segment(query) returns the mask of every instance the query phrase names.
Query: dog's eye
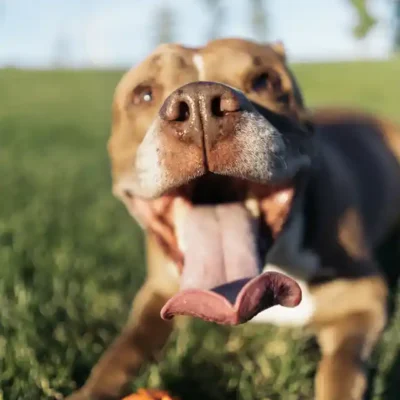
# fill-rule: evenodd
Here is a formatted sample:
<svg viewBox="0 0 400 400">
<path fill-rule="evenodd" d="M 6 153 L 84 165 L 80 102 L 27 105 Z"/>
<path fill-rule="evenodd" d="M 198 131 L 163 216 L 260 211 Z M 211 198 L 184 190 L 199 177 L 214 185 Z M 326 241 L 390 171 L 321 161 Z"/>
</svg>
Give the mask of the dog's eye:
<svg viewBox="0 0 400 400">
<path fill-rule="evenodd" d="M 251 81 L 251 91 L 258 93 L 262 93 L 268 91 L 270 91 L 277 95 L 281 90 L 281 81 L 279 75 L 274 71 L 267 71 L 255 76 Z"/>
<path fill-rule="evenodd" d="M 144 104 L 148 104 L 152 102 L 154 96 L 153 95 L 153 90 L 151 86 L 147 85 L 139 85 L 133 90 L 131 99 L 133 104 L 135 105 Z"/>
<path fill-rule="evenodd" d="M 269 77 L 267 73 L 262 73 L 254 78 L 252 81 L 251 88 L 253 91 L 258 92 L 263 91 L 268 89 L 269 81 Z"/>
</svg>

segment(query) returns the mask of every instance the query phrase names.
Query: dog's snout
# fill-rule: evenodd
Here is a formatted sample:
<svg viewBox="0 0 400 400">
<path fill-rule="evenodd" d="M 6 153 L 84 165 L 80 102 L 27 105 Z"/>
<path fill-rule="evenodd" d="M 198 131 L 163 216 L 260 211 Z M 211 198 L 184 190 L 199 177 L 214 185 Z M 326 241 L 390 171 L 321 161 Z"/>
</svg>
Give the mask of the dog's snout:
<svg viewBox="0 0 400 400">
<path fill-rule="evenodd" d="M 212 148 L 217 141 L 233 133 L 233 123 L 240 115 L 241 111 L 249 108 L 249 103 L 245 97 L 229 87 L 218 83 L 204 82 L 196 82 L 185 85 L 173 92 L 165 101 L 160 110 L 159 115 L 161 119 L 165 124 L 165 133 L 172 134 L 181 140 L 189 143 L 193 143 L 200 147 L 205 146 L 206 150 Z"/>
</svg>

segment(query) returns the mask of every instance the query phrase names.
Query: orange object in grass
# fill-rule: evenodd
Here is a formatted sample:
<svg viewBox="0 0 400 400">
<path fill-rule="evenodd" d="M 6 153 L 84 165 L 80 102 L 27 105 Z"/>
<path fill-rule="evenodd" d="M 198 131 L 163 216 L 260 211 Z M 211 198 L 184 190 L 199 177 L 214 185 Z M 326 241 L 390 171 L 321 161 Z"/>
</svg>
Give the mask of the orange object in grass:
<svg viewBox="0 0 400 400">
<path fill-rule="evenodd" d="M 179 400 L 179 399 L 172 397 L 165 391 L 154 389 L 139 389 L 137 392 L 123 398 L 122 400 Z"/>
</svg>

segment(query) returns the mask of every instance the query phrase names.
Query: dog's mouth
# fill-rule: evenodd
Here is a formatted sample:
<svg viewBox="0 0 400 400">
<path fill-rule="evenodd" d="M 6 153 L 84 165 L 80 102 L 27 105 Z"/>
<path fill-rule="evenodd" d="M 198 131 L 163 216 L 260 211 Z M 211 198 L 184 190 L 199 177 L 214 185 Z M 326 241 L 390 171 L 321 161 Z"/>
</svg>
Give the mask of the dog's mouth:
<svg viewBox="0 0 400 400">
<path fill-rule="evenodd" d="M 275 185 L 262 185 L 231 177 L 208 173 L 198 178 L 194 179 L 188 183 L 172 190 L 153 201 L 157 208 L 163 207 L 163 224 L 169 239 L 159 229 L 155 236 L 181 269 L 180 291 L 166 303 L 161 312 L 162 319 L 170 319 L 177 315 L 188 315 L 223 324 L 237 324 L 246 322 L 265 309 L 278 304 L 288 307 L 295 307 L 301 301 L 301 292 L 296 282 L 282 274 L 270 272 L 261 273 L 265 256 L 269 248 L 282 229 L 290 210 L 295 191 L 294 180 Z"/>
</svg>

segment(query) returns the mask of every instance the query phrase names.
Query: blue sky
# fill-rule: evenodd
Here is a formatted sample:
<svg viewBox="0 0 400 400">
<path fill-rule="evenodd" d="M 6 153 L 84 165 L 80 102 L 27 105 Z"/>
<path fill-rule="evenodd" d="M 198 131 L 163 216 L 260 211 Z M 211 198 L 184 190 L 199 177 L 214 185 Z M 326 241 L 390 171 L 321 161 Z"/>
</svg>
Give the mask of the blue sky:
<svg viewBox="0 0 400 400">
<path fill-rule="evenodd" d="M 69 65 L 98 67 L 129 66 L 141 59 L 155 46 L 153 18 L 154 12 L 162 3 L 168 3 L 174 12 L 176 39 L 181 43 L 193 46 L 202 45 L 207 39 L 206 34 L 209 21 L 207 10 L 199 0 L 0 0 L 0 66 L 11 64 L 30 67 L 48 67 L 53 63 L 55 56 L 55 44 L 62 37 L 68 44 L 68 51 L 65 55 Z M 387 57 L 390 51 L 393 32 L 391 20 L 391 0 L 369 0 L 370 9 L 380 22 L 366 40 L 360 42 L 354 39 L 351 31 L 357 16 L 346 0 L 265 0 L 269 17 L 268 40 L 282 39 L 292 61 L 309 60 Z M 226 0 L 227 23 L 221 27 L 221 36 L 253 37 L 247 0 Z"/>
</svg>

